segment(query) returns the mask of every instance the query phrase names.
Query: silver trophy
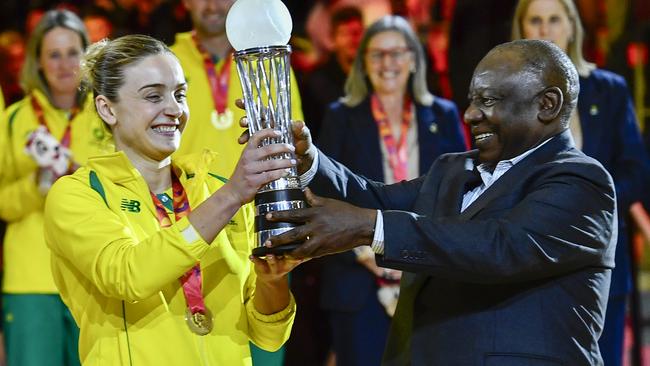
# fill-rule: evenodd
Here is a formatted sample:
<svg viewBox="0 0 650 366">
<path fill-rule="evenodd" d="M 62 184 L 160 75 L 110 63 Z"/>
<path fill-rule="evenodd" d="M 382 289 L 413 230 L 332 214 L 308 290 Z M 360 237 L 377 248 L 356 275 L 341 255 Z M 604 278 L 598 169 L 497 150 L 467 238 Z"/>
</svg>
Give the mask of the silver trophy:
<svg viewBox="0 0 650 366">
<path fill-rule="evenodd" d="M 280 137 L 264 139 L 263 145 L 278 143 L 294 144 L 291 123 L 290 62 L 291 47 L 286 44 L 290 36 L 291 18 L 285 6 L 278 0 L 238 0 L 230 9 L 226 23 L 227 34 L 230 41 L 237 50 L 234 56 L 243 93 L 245 106 L 251 135 L 262 129 L 271 128 L 280 132 Z M 291 244 L 273 248 L 261 246 L 266 240 L 298 226 L 297 224 L 280 222 L 270 222 L 265 219 L 265 215 L 270 212 L 302 208 L 306 207 L 305 200 L 300 184 L 297 168 L 293 167 L 287 176 L 271 182 L 260 189 L 255 198 L 256 215 L 255 224 L 257 246 L 253 251 L 253 255 L 282 254 L 295 249 L 300 243 Z M 272 159 L 288 159 L 295 158 L 294 154 L 280 154 Z"/>
</svg>

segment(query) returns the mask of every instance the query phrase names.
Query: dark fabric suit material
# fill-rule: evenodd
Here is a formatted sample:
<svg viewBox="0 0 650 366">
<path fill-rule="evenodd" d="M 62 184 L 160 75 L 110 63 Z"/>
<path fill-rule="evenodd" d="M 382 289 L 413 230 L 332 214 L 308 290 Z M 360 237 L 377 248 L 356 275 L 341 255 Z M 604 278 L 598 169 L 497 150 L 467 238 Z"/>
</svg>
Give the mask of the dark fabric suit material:
<svg viewBox="0 0 650 366">
<path fill-rule="evenodd" d="M 377 124 L 372 117 L 370 104 L 368 100 L 353 108 L 349 108 L 340 103 L 332 104 L 325 117 L 321 135 L 316 145 L 325 153 L 356 173 L 377 181 L 384 181 L 383 165 Z M 374 276 L 364 267 L 356 262 L 356 256 L 351 252 L 323 258 L 327 264 L 324 268 L 322 283 L 323 288 L 321 302 L 322 306 L 327 309 L 346 311 L 358 311 L 370 297 L 376 298 Z M 420 161 L 419 170 L 423 173 L 429 169 L 436 158 L 444 153 L 465 151 L 465 146 L 457 110 L 451 102 L 437 97 L 432 107 L 416 105 L 416 118 L 418 122 L 418 137 Z M 314 192 L 319 193 L 317 186 Z"/>
<path fill-rule="evenodd" d="M 616 267 L 612 275 L 611 295 L 615 296 L 629 293 L 631 287 L 630 270 L 630 261 L 628 249 L 628 238 L 624 219 L 625 219 L 631 203 L 647 198 L 647 187 L 650 164 L 635 117 L 634 110 L 626 84 L 623 78 L 608 71 L 595 69 L 588 78 L 581 78 L 578 107 L 583 137 L 583 152 L 599 161 L 611 174 L 615 183 L 619 208 L 619 237 L 616 255 Z"/>
<path fill-rule="evenodd" d="M 619 217 L 619 232 L 616 253 L 616 264 L 612 276 L 606 321 L 606 326 L 600 341 L 601 349 L 605 364 L 614 366 L 622 364 L 624 317 L 626 296 L 631 291 L 631 263 L 628 230 L 626 223 L 630 204 L 636 201 L 648 201 L 648 178 L 650 174 L 650 162 L 636 120 L 633 105 L 624 79 L 620 76 L 604 70 L 597 69 L 592 71 L 589 77 L 580 79 L 580 91 L 578 107 L 583 138 L 583 152 L 599 161 L 610 173 L 614 179 L 617 195 Z"/>
<path fill-rule="evenodd" d="M 360 177 L 321 154 L 318 174 L 312 183 L 328 196 L 344 199 L 359 206 L 381 208 L 384 216 L 385 248 L 382 265 L 411 272 L 403 277 L 401 295 L 384 358 L 385 365 L 602 365 L 597 343 L 602 327 L 616 243 L 617 226 L 615 193 L 611 177 L 600 164 L 574 148 L 569 131 L 558 135 L 513 167 L 463 212 L 459 213 L 466 179 L 466 160 L 476 157 L 476 152 L 442 155 L 426 175 L 413 181 L 386 186 Z"/>
<path fill-rule="evenodd" d="M 377 298 L 377 286 L 374 275 L 358 262 L 352 251 L 318 259 L 322 262 L 321 289 L 321 306 L 330 312 L 330 317 L 338 365 L 379 365 L 390 322 Z M 377 125 L 372 116 L 369 99 L 357 106 L 348 107 L 340 103 L 333 103 L 327 111 L 317 144 L 320 149 L 352 170 L 373 180 L 384 181 L 383 162 Z M 428 170 L 435 159 L 443 153 L 465 151 L 465 145 L 457 109 L 451 102 L 437 97 L 431 107 L 416 105 L 417 130 L 420 160 L 419 171 L 424 172 Z"/>
</svg>

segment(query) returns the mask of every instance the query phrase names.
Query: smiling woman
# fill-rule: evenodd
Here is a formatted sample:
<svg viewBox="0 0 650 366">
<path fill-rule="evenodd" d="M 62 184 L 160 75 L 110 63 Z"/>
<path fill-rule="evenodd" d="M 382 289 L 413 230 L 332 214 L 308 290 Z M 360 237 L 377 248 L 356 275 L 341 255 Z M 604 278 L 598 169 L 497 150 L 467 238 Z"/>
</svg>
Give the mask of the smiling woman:
<svg viewBox="0 0 650 366">
<path fill-rule="evenodd" d="M 78 331 L 67 308 L 61 302 L 50 269 L 50 255 L 44 240 L 43 229 L 43 204 L 53 182 L 63 175 L 72 173 L 91 156 L 107 151 L 109 147 L 105 142 L 102 126 L 88 94 L 79 90 L 80 83 L 79 72 L 81 56 L 89 43 L 83 23 L 76 15 L 67 11 L 50 11 L 45 14 L 33 31 L 28 42 L 20 80 L 26 97 L 8 108 L 0 123 L 0 197 L 0 218 L 9 223 L 4 241 L 3 322 L 9 364 L 32 366 L 46 364 L 79 365 L 76 349 Z"/>
<path fill-rule="evenodd" d="M 345 86 L 345 96 L 326 111 L 318 141 L 319 148 L 354 171 L 375 180 L 391 183 L 414 178 L 427 171 L 435 159 L 443 153 L 464 151 L 465 147 L 458 112 L 453 102 L 432 95 L 427 88 L 425 79 L 426 67 L 422 46 L 407 20 L 398 16 L 385 16 L 372 24 L 364 34 Z M 338 365 L 377 365 L 381 363 L 381 356 L 389 326 L 400 272 L 380 269 L 375 263 L 373 254 L 368 255 L 361 251 L 344 253 L 323 259 L 322 305 L 331 313 L 330 319 Z M 363 344 L 362 350 L 347 346 L 351 344 Z"/>
<path fill-rule="evenodd" d="M 132 161 L 145 160 L 162 161 L 177 149 L 180 143 L 181 133 L 187 122 L 189 115 L 186 99 L 187 84 L 184 77 L 183 72 L 174 55 L 167 52 L 147 57 L 134 63 L 131 67 L 124 69 L 124 79 L 130 81 L 121 87 L 119 103 L 112 103 L 108 96 L 98 95 L 96 99 L 97 110 L 101 117 L 111 128 L 117 149 L 123 151 Z"/>
<path fill-rule="evenodd" d="M 189 117 L 186 96 L 187 84 L 178 59 L 163 43 L 148 36 L 131 35 L 93 45 L 84 60 L 83 71 L 93 92 L 97 113 L 112 132 L 117 152 L 90 158 L 88 166 L 54 184 L 45 206 L 45 237 L 53 255 L 52 265 L 62 298 L 82 330 L 79 351 L 83 365 L 115 364 L 162 365 L 250 365 L 249 340 L 266 350 L 277 350 L 289 336 L 295 312 L 295 303 L 288 287 L 287 274 L 299 261 L 268 256 L 264 259 L 250 257 L 253 244 L 253 213 L 250 201 L 261 186 L 284 175 L 296 161 L 267 158 L 293 150 L 293 146 L 276 144 L 258 148 L 264 138 L 276 136 L 272 129 L 262 130 L 252 136 L 229 180 L 215 170 L 215 155 L 209 151 L 172 160 Z"/>
</svg>

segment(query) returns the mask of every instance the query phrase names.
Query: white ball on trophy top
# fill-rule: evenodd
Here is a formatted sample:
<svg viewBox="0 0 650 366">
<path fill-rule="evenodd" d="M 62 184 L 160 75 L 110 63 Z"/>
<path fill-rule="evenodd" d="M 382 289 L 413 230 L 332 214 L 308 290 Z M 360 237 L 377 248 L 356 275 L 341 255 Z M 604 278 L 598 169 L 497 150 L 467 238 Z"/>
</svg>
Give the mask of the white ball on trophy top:
<svg viewBox="0 0 650 366">
<path fill-rule="evenodd" d="M 234 49 L 238 51 L 251 48 L 282 45 L 286 45 L 290 39 L 292 27 L 292 21 L 291 16 L 288 10 L 281 0 L 237 0 L 229 10 L 226 21 L 226 31 L 228 39 Z"/>
</svg>

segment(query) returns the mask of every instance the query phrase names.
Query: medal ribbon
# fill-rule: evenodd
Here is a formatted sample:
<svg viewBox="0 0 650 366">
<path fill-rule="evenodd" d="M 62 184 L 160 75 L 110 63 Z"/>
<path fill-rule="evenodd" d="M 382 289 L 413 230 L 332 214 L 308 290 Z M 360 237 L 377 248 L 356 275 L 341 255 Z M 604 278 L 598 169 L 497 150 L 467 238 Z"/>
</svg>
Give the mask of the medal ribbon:
<svg viewBox="0 0 650 366">
<path fill-rule="evenodd" d="M 202 285 L 200 264 L 198 263 L 178 279 L 181 283 L 188 308 L 192 314 L 199 312 L 205 314 L 205 304 L 202 292 Z M 172 204 L 175 220 L 177 221 L 186 216 L 190 213 L 191 209 L 187 195 L 176 174 L 172 172 Z M 156 211 L 156 215 L 159 223 L 162 228 L 170 227 L 172 224 L 170 219 L 164 206 L 153 192 L 150 192 Z"/>
<path fill-rule="evenodd" d="M 71 129 L 72 121 L 79 111 L 79 109 L 76 105 L 72 110 L 70 115 L 68 119 L 68 124 L 65 130 L 60 142 L 65 148 L 69 148 L 71 143 Z M 35 97 L 31 95 L 31 104 L 34 111 L 38 120 L 40 125 L 44 126 L 50 134 L 52 134 L 47 124 L 47 122 L 44 116 L 44 111 L 42 107 Z"/>
<path fill-rule="evenodd" d="M 192 31 L 192 38 L 196 46 L 203 58 L 204 67 L 206 71 L 212 94 L 214 105 L 216 110 L 220 115 L 226 111 L 228 95 L 228 90 L 232 57 L 227 57 L 218 73 L 217 73 L 215 64 L 212 59 L 211 55 L 202 47 L 196 35 L 196 31 Z"/>
<path fill-rule="evenodd" d="M 379 99 L 374 93 L 371 98 L 371 108 L 373 117 L 377 124 L 380 136 L 382 139 L 387 150 L 389 163 L 393 171 L 393 175 L 395 182 L 399 182 L 408 178 L 407 140 L 408 129 L 412 118 L 412 111 L 410 98 L 406 97 L 404 102 L 401 127 L 400 140 L 396 144 L 387 116 Z"/>
</svg>

